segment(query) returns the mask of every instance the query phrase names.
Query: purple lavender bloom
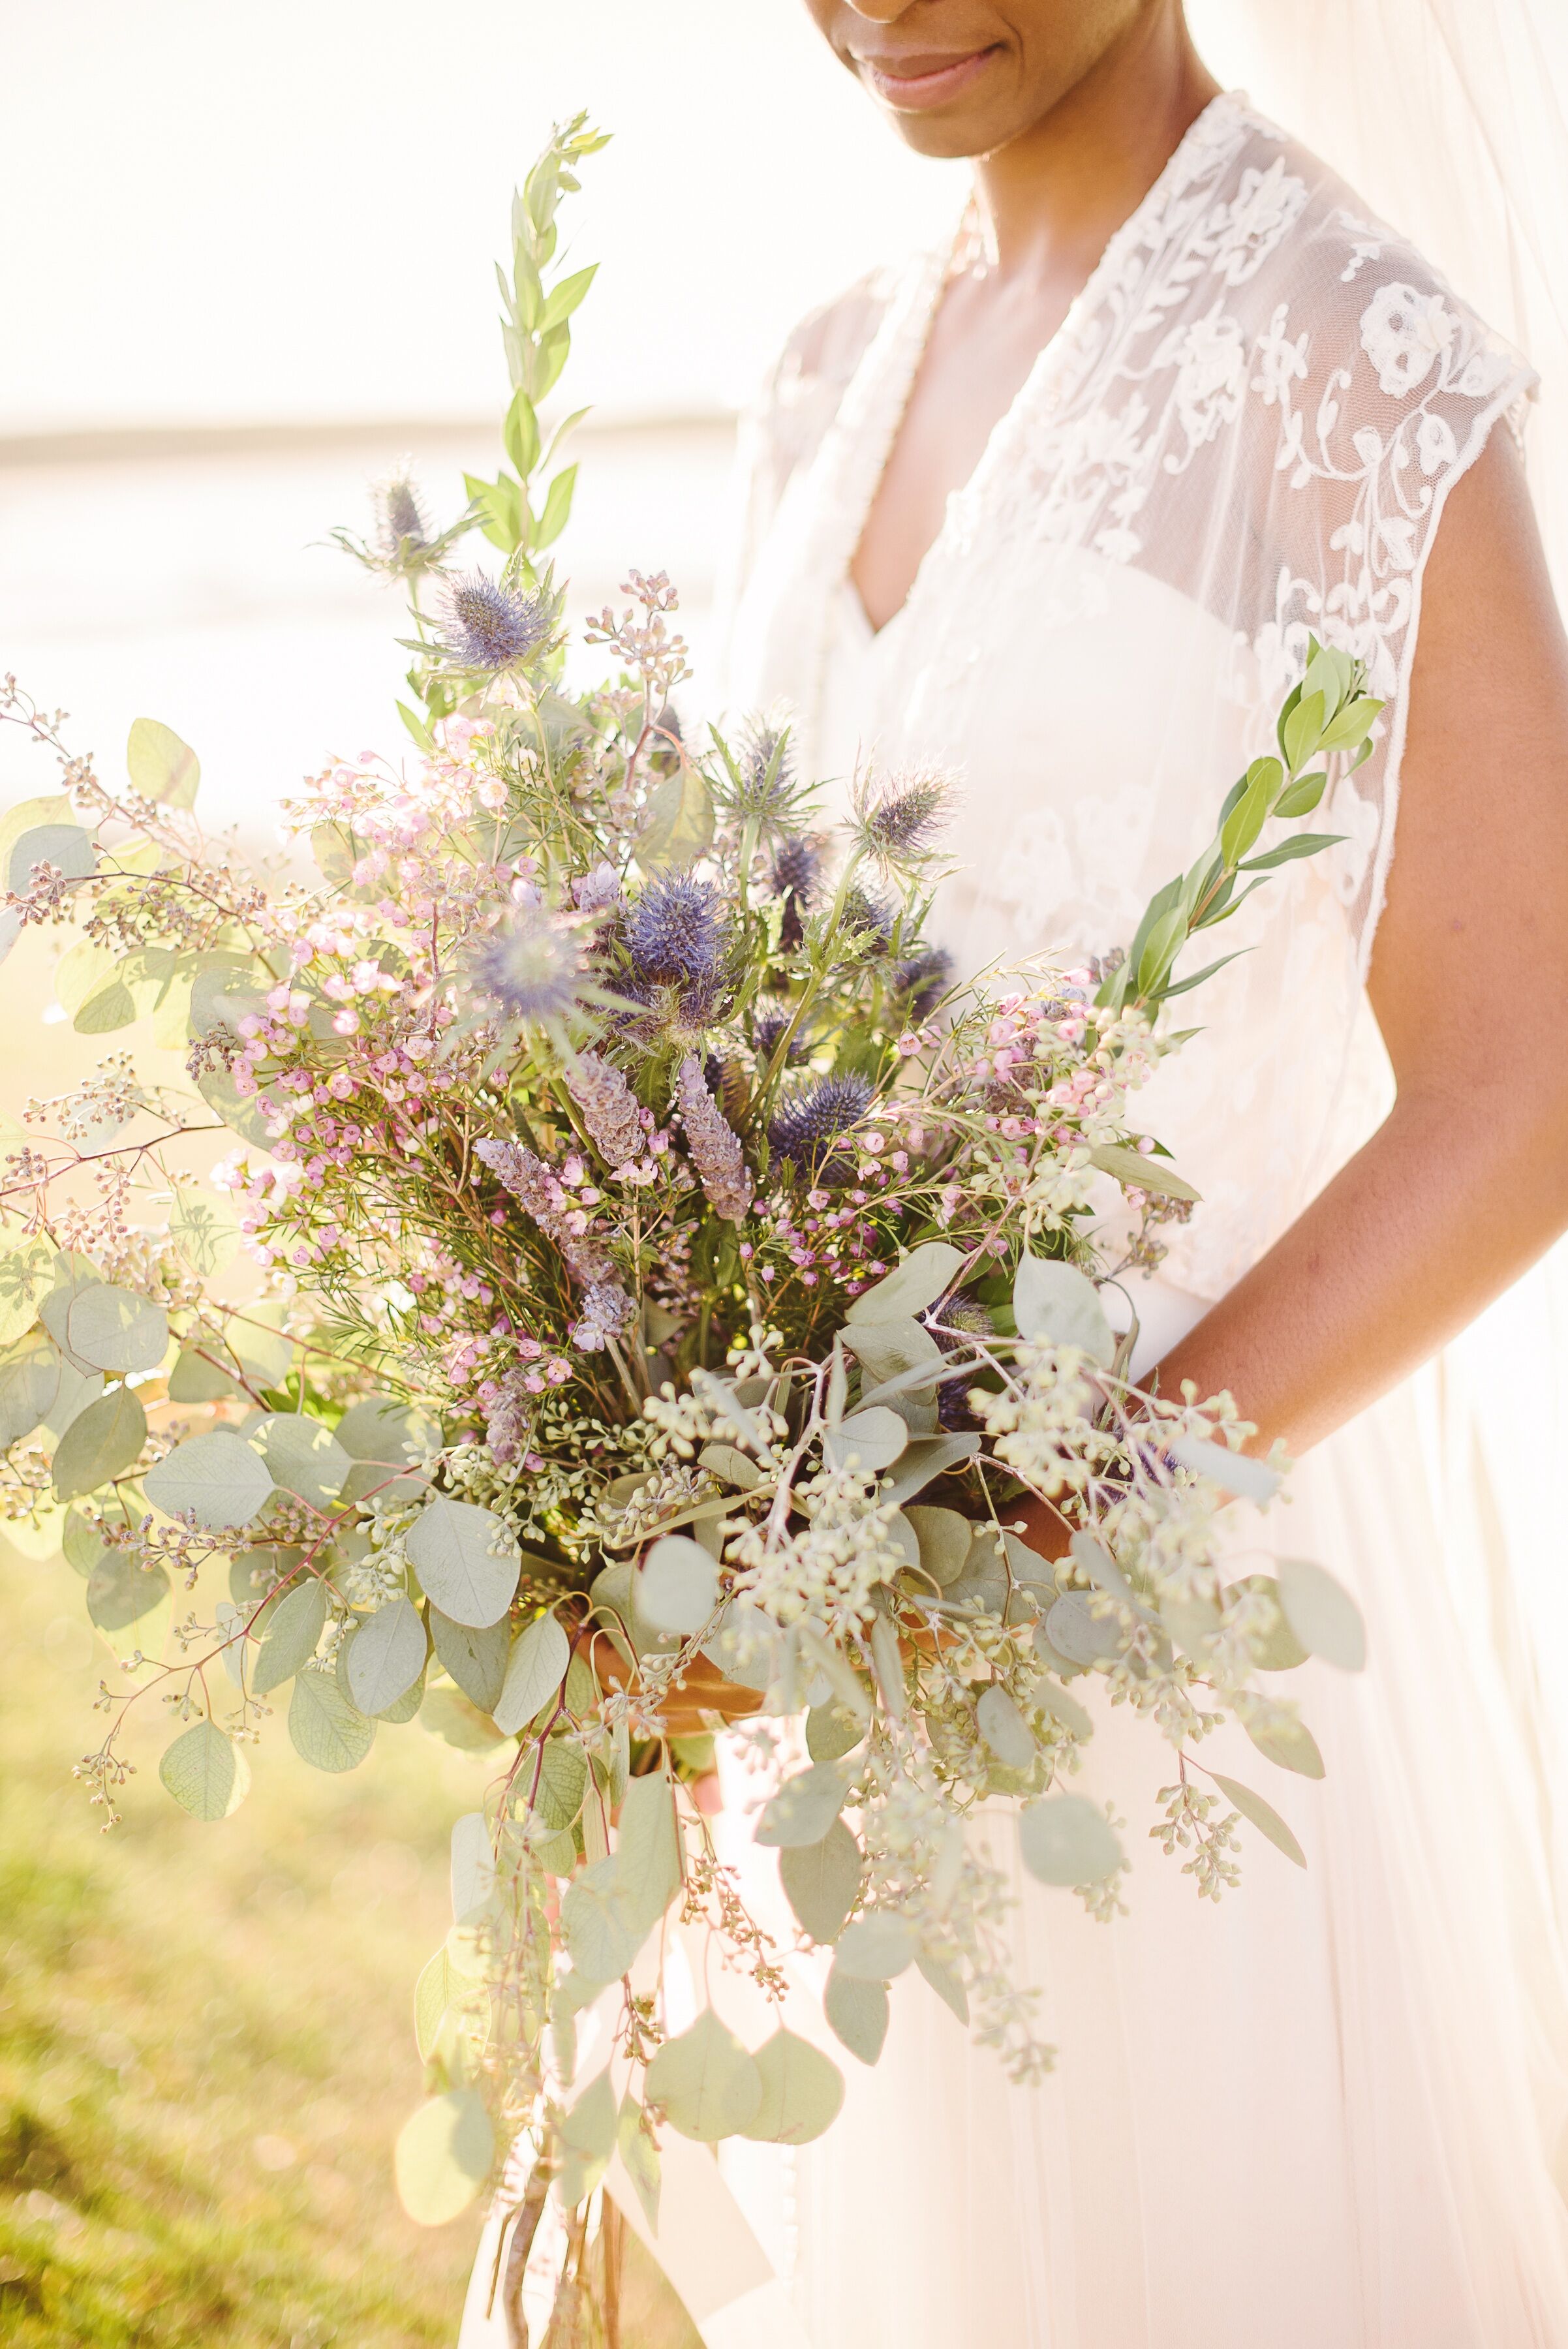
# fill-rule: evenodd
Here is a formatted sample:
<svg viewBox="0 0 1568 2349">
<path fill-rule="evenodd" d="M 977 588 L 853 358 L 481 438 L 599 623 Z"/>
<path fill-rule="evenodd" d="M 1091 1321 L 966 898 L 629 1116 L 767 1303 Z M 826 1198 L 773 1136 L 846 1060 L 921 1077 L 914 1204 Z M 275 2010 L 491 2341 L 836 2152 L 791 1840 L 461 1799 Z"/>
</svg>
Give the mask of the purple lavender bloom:
<svg viewBox="0 0 1568 2349">
<path fill-rule="evenodd" d="M 517 665 L 540 647 L 549 636 L 553 615 L 549 601 L 542 595 L 510 589 L 477 571 L 455 576 L 448 587 L 442 612 L 441 647 L 453 663 L 464 670 L 499 672 Z"/>
<path fill-rule="evenodd" d="M 566 1082 L 583 1116 L 590 1138 L 612 1167 L 621 1166 L 642 1154 L 645 1140 L 638 1102 L 621 1071 L 597 1051 L 585 1050 L 566 1064 Z"/>
<path fill-rule="evenodd" d="M 707 1199 L 720 1216 L 738 1225 L 743 1220 L 753 1196 L 754 1185 L 745 1161 L 742 1145 L 716 1104 L 702 1068 L 694 1055 L 686 1056 L 677 1072 L 677 1090 L 689 1154 L 698 1172 Z"/>
<path fill-rule="evenodd" d="M 636 977 L 645 982 L 710 981 L 718 978 L 727 942 L 727 931 L 717 887 L 684 873 L 653 878 L 630 908 L 626 926 L 626 947 Z"/>
<path fill-rule="evenodd" d="M 834 1181 L 846 1180 L 853 1164 L 835 1146 L 862 1123 L 874 1096 L 874 1088 L 865 1075 L 852 1073 L 815 1079 L 781 1098 L 768 1130 L 774 1153 L 799 1171 Z"/>
</svg>

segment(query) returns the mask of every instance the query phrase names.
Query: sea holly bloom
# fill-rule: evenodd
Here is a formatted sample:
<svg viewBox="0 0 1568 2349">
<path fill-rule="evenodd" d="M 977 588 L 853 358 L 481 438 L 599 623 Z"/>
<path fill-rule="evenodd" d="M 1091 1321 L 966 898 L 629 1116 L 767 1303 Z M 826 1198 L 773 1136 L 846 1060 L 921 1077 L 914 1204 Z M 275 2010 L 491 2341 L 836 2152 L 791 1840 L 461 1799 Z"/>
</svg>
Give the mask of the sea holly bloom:
<svg viewBox="0 0 1568 2349">
<path fill-rule="evenodd" d="M 472 966 L 475 985 L 510 1017 L 527 1021 L 561 1020 L 577 1005 L 588 971 L 575 924 L 538 905 L 523 904 L 509 921 L 496 930 L 472 957 Z"/>
<path fill-rule="evenodd" d="M 476 571 L 452 579 L 442 602 L 438 643 L 452 665 L 462 671 L 497 674 L 514 668 L 542 648 L 550 636 L 555 618 L 553 601 L 539 592 L 510 588 Z"/>
</svg>

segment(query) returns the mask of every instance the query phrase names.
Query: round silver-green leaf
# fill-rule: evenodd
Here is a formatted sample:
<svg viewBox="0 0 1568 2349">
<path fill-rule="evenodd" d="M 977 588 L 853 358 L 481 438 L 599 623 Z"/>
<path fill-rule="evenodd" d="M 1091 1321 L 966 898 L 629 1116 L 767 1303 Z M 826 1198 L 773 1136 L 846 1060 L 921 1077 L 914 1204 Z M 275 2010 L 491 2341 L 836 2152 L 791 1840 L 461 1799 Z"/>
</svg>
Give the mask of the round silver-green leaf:
<svg viewBox="0 0 1568 2349">
<path fill-rule="evenodd" d="M 425 1626 L 418 1609 L 406 1596 L 396 1596 L 360 1624 L 350 1641 L 346 1669 L 349 1692 L 358 1710 L 370 1716 L 383 1715 L 398 1705 L 417 1682 L 425 1667 L 427 1650 Z"/>
<path fill-rule="evenodd" d="M 1035 1760 L 1036 1743 L 1013 1699 L 999 1682 L 992 1682 L 983 1690 L 976 1703 L 976 1716 L 981 1733 L 997 1759 L 1011 1769 L 1027 1770 Z"/>
<path fill-rule="evenodd" d="M 835 1467 L 854 1464 L 866 1471 L 877 1473 L 894 1464 L 910 1441 L 908 1424 L 898 1413 L 884 1406 L 875 1406 L 847 1416 L 837 1427 L 826 1429 L 823 1437 L 824 1451 Z"/>
<path fill-rule="evenodd" d="M 1293 1631 L 1310 1651 L 1341 1671 L 1361 1672 L 1366 1662 L 1366 1624 L 1356 1602 L 1340 1582 L 1324 1568 L 1310 1560 L 1282 1558 L 1278 1567 L 1280 1603 Z"/>
<path fill-rule="evenodd" d="M 683 1634 L 698 1631 L 709 1621 L 718 1605 L 718 1570 L 711 1556 L 693 1540 L 677 1533 L 654 1542 L 639 1572 L 636 1591 L 636 1605 L 646 1621 L 659 1630 Z"/>
<path fill-rule="evenodd" d="M 58 1390 L 62 1364 L 58 1354 L 47 1337 L 41 1332 L 24 1340 L 0 1364 L 0 1451 L 31 1433 L 42 1423 Z"/>
<path fill-rule="evenodd" d="M 491 1713 L 497 1725 L 505 1734 L 514 1734 L 536 1717 L 559 1690 L 571 1659 L 570 1639 L 554 1613 L 545 1613 L 525 1627 L 512 1644 L 500 1695 Z"/>
<path fill-rule="evenodd" d="M 484 1713 L 493 1715 L 502 1698 L 511 1651 L 510 1634 L 504 1622 L 483 1628 L 459 1625 L 432 1606 L 430 1610 L 430 1628 L 436 1658 L 455 1683 Z"/>
<path fill-rule="evenodd" d="M 826 1945 L 836 1942 L 859 1894 L 865 1868 L 864 1857 L 853 1834 L 841 1818 L 836 1818 L 824 1837 L 815 1845 L 785 1847 L 780 1855 L 780 1879 L 798 1922 L 814 1940 Z"/>
<path fill-rule="evenodd" d="M 220 1821 L 236 1809 L 249 1788 L 249 1766 L 243 1754 L 212 1721 L 202 1721 L 184 1732 L 165 1751 L 160 1764 L 160 1777 L 168 1793 L 192 1816 L 208 1823 Z"/>
<path fill-rule="evenodd" d="M 237 1530 L 252 1523 L 274 1491 L 273 1478 L 260 1454 L 239 1435 L 224 1429 L 188 1438 L 149 1473 L 144 1484 L 148 1498 L 169 1516 L 180 1517 L 192 1512 L 197 1525 L 210 1531 Z"/>
<path fill-rule="evenodd" d="M 835 1968 L 845 1975 L 857 1980 L 885 1982 L 896 1977 L 909 1966 L 915 1954 L 914 1940 L 907 1921 L 895 1914 L 873 1910 L 846 1924 L 836 1942 Z"/>
<path fill-rule="evenodd" d="M 844 2096 L 844 2078 L 830 2059 L 806 2041 L 781 2027 L 753 2057 L 762 2083 L 762 2097 L 754 2116 L 740 2133 L 753 2140 L 795 2145 L 809 2142 L 824 2134 L 839 2113 Z"/>
<path fill-rule="evenodd" d="M 842 1773 L 832 1764 L 816 1764 L 787 1779 L 763 1807 L 753 1837 L 759 1845 L 789 1847 L 821 1843 L 842 1808 L 846 1789 Z"/>
<path fill-rule="evenodd" d="M 446 2225 L 470 2205 L 489 2175 L 494 2158 L 494 2132 L 483 2098 L 472 2090 L 456 2089 L 426 2100 L 404 2125 L 395 2146 L 395 2172 L 400 2199 L 407 2214 L 417 2224 L 431 2228 Z"/>
<path fill-rule="evenodd" d="M 290 1739 L 303 1758 L 314 1767 L 335 1775 L 351 1770 L 365 1759 L 374 1742 L 377 1723 L 359 1713 L 339 1687 L 334 1671 L 313 1664 L 296 1672 L 287 1715 Z"/>
<path fill-rule="evenodd" d="M 656 2051 L 648 2071 L 646 2090 L 649 2100 L 662 2106 L 673 2128 L 689 2138 L 708 2143 L 745 2131 L 761 2109 L 763 2084 L 756 2064 L 711 2009 L 704 2009 L 686 2032 L 666 2042 Z"/>
<path fill-rule="evenodd" d="M 1033 1874 L 1048 1885 L 1071 1888 L 1099 1882 L 1125 1864 L 1121 1845 L 1105 1813 L 1085 1796 L 1062 1793 L 1028 1806 L 1019 1816 L 1019 1839 L 1022 1857 Z"/>
<path fill-rule="evenodd" d="M 324 1585 L 313 1576 L 283 1595 L 270 1610 L 251 1676 L 252 1692 L 258 1696 L 267 1693 L 298 1673 L 315 1654 L 327 1621 L 327 1605 Z"/>
<path fill-rule="evenodd" d="M 134 1392 L 120 1385 L 91 1402 L 70 1422 L 56 1450 L 52 1467 L 56 1496 L 63 1502 L 89 1494 L 132 1466 L 146 1442 L 147 1425 L 143 1407 Z"/>
<path fill-rule="evenodd" d="M 913 1319 L 946 1295 L 961 1271 L 966 1260 L 961 1251 L 945 1242 L 929 1242 L 911 1250 L 891 1272 L 857 1298 L 849 1307 L 846 1318 L 850 1325 Z"/>
<path fill-rule="evenodd" d="M 161 1364 L 168 1345 L 168 1319 L 162 1307 L 129 1290 L 101 1282 L 77 1291 L 65 1317 L 69 1350 L 88 1367 L 115 1374 L 151 1371 Z"/>
<path fill-rule="evenodd" d="M 521 1570 L 517 1544 L 503 1520 L 489 1508 L 440 1495 L 429 1501 L 406 1538 L 406 1550 L 428 1598 L 454 1621 L 483 1629 L 504 1618 L 516 1589 Z"/>
<path fill-rule="evenodd" d="M 824 1994 L 824 2015 L 841 2044 L 864 2063 L 872 2065 L 878 2060 L 887 2033 L 890 2010 L 888 1988 L 885 1982 L 863 1980 L 840 1971 L 836 1963 L 829 1973 Z"/>
<path fill-rule="evenodd" d="M 261 1451 L 275 1485 L 324 1513 L 337 1497 L 350 1466 L 350 1456 L 323 1423 L 300 1413 L 267 1413 L 251 1431 L 250 1439 Z"/>
<path fill-rule="evenodd" d="M 1101 1366 L 1108 1368 L 1114 1360 L 1117 1343 L 1093 1282 L 1079 1268 L 1057 1259 L 1043 1258 L 1027 1253 L 1021 1258 L 1012 1290 L 1013 1313 L 1020 1336 L 1033 1341 L 1077 1348 Z"/>
</svg>

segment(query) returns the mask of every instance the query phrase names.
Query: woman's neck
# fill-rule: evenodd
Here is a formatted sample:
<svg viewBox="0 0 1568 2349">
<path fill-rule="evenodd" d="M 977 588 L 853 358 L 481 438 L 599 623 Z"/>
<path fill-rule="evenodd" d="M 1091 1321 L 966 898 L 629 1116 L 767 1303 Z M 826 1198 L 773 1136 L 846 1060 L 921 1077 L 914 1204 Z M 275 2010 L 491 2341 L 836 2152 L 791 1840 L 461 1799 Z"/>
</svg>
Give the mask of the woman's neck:
<svg viewBox="0 0 1568 2349">
<path fill-rule="evenodd" d="M 1086 279 L 1112 233 L 1136 209 L 1191 123 L 1220 89 L 1193 48 L 1179 0 L 1147 10 L 1034 129 L 976 162 L 976 186 L 989 264 L 1004 279 Z"/>
</svg>

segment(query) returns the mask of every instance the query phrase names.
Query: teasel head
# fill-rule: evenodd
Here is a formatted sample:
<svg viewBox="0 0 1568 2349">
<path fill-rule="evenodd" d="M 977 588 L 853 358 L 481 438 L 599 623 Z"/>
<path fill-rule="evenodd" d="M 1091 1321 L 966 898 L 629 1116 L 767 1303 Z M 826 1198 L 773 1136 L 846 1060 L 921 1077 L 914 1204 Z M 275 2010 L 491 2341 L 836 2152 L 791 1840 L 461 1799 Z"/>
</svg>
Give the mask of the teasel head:
<svg viewBox="0 0 1568 2349">
<path fill-rule="evenodd" d="M 855 1072 L 813 1079 L 781 1097 L 769 1127 L 769 1139 L 774 1155 L 791 1164 L 799 1173 L 830 1182 L 846 1182 L 853 1172 L 853 1161 L 838 1146 L 863 1123 L 875 1094 L 873 1085 L 863 1074 Z"/>
<path fill-rule="evenodd" d="M 549 642 L 556 617 L 555 600 L 541 592 L 509 586 L 476 570 L 450 579 L 439 612 L 438 645 L 451 665 L 465 672 L 498 674 L 520 666 Z"/>
<path fill-rule="evenodd" d="M 637 979 L 644 983 L 713 981 L 721 972 L 729 935 L 717 888 L 685 873 L 652 878 L 628 911 L 624 932 L 626 952 Z"/>
<path fill-rule="evenodd" d="M 869 771 L 857 781 L 853 791 L 848 827 L 855 843 L 869 859 L 888 874 L 912 874 L 929 864 L 950 818 L 954 792 L 950 778 L 933 769 L 914 769 L 883 778 Z"/>
</svg>

